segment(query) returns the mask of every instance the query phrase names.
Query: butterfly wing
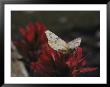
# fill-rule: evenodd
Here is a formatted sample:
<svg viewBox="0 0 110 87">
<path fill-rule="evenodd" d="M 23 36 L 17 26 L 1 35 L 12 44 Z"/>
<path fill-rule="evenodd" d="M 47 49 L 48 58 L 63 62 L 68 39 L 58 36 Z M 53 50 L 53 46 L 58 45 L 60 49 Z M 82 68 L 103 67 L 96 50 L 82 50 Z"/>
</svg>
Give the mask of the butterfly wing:
<svg viewBox="0 0 110 87">
<path fill-rule="evenodd" d="M 77 38 L 69 42 L 68 43 L 69 49 L 74 49 L 80 46 L 81 40 L 81 38 Z"/>
<path fill-rule="evenodd" d="M 48 39 L 48 43 L 50 47 L 57 51 L 60 50 L 63 52 L 68 50 L 68 44 L 63 40 L 53 33 L 50 31 L 48 30 L 45 32 Z"/>
</svg>

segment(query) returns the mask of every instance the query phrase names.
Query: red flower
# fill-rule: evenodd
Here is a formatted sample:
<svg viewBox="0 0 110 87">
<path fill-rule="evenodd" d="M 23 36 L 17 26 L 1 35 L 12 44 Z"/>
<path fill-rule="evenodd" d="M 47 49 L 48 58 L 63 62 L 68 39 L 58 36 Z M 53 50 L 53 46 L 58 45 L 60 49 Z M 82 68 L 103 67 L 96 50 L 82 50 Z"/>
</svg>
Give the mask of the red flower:
<svg viewBox="0 0 110 87">
<path fill-rule="evenodd" d="M 30 65 L 28 67 L 38 76 L 57 76 L 57 75 L 61 76 L 61 74 L 64 74 L 66 76 L 77 76 L 81 73 L 91 72 L 96 70 L 96 68 L 86 67 L 87 66 L 86 59 L 83 55 L 83 49 L 80 47 L 79 47 L 72 52 L 74 53 L 69 53 L 68 55 L 64 55 L 61 51 L 56 51 L 53 49 L 48 45 L 48 41 L 45 33 L 46 29 L 45 25 L 43 23 L 39 22 L 34 23 L 30 22 L 27 26 L 26 28 L 21 27 L 19 30 L 19 31 L 23 37 L 23 41 L 27 41 L 24 43 L 22 41 L 18 42 L 16 41 L 15 45 L 18 46 L 19 49 L 20 47 L 21 53 L 25 53 L 23 54 L 25 57 L 26 53 L 28 58 L 29 56 L 31 60 L 34 56 L 36 60 L 34 61 L 30 61 Z M 36 48 L 36 44 L 37 40 L 39 44 L 38 44 Z M 67 69 L 67 73 L 65 73 L 66 71 Z"/>
</svg>

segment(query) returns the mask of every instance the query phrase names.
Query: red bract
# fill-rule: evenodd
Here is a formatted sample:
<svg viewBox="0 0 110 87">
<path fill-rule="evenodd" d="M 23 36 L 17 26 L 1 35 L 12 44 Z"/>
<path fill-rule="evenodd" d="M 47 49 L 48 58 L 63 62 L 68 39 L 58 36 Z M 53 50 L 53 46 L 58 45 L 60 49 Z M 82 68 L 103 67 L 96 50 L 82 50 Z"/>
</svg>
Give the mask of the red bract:
<svg viewBox="0 0 110 87">
<path fill-rule="evenodd" d="M 30 43 L 34 42 L 36 38 L 35 38 L 38 33 L 39 43 L 41 44 L 47 42 L 47 39 L 45 33 L 46 28 L 45 25 L 40 22 L 36 22 L 34 25 L 31 21 L 27 26 L 26 28 L 20 27 L 19 31 L 25 40 L 29 42 Z"/>
<path fill-rule="evenodd" d="M 31 41 L 32 43 L 35 38 L 35 29 L 32 23 L 30 22 L 26 28 L 22 28 L 22 26 L 19 30 L 19 31 L 25 40 L 31 43 Z"/>
<path fill-rule="evenodd" d="M 35 25 L 36 29 L 35 29 L 37 33 L 38 31 L 38 33 L 40 44 L 43 44 L 48 41 L 46 36 L 45 31 L 47 30 L 44 24 L 40 22 L 36 22 Z"/>
<path fill-rule="evenodd" d="M 97 68 L 95 67 L 88 67 L 84 68 L 81 68 L 80 71 L 82 73 L 91 72 L 97 70 Z"/>
<path fill-rule="evenodd" d="M 41 48 L 40 47 L 41 51 L 39 55 L 39 58 L 37 62 L 32 62 L 31 67 L 32 70 L 41 76 L 55 76 L 55 74 L 54 74 L 56 70 L 55 69 L 56 64 L 58 60 L 59 57 L 60 59 L 61 55 L 59 55 L 59 53 L 54 50 L 46 43 L 47 44 L 44 44 Z"/>
<path fill-rule="evenodd" d="M 39 34 L 44 34 L 45 30 L 47 30 L 45 25 L 44 24 L 40 22 L 37 22 L 35 23 L 36 29 L 35 28 L 36 32 L 39 32 Z"/>
<path fill-rule="evenodd" d="M 82 54 L 82 48 L 78 47 L 80 48 L 77 48 L 75 52 L 70 54 L 69 55 L 67 59 L 68 59 L 66 62 L 67 65 L 71 68 L 72 68 L 78 65 L 84 65 L 82 66 L 86 65 L 86 63 L 85 59 Z"/>
<path fill-rule="evenodd" d="M 83 56 L 82 53 L 82 51 L 83 53 L 82 48 L 80 48 L 80 47 L 76 49 L 76 51 L 68 56 L 68 61 L 67 59 L 66 63 L 70 69 L 70 73 L 71 71 L 70 76 L 77 76 L 82 73 L 85 73 L 94 71 L 98 68 L 94 67 L 96 68 L 92 67 L 86 67 L 87 65 L 86 60 Z"/>
<path fill-rule="evenodd" d="M 48 73 L 50 72 L 54 69 L 50 67 L 53 66 L 49 64 L 51 64 L 50 58 L 46 55 L 48 54 L 43 53 L 45 54 L 42 54 L 42 56 L 40 56 L 38 61 L 34 62 L 31 63 L 30 67 L 32 71 L 35 71 L 33 72 L 37 74 L 37 76 L 49 76 L 54 73 Z"/>
</svg>

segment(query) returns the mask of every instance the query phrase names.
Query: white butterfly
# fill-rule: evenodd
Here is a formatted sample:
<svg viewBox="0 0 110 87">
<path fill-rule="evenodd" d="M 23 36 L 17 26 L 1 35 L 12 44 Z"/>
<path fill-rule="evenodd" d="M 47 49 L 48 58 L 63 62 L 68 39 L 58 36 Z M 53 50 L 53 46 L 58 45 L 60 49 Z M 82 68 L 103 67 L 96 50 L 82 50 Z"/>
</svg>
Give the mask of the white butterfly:
<svg viewBox="0 0 110 87">
<path fill-rule="evenodd" d="M 81 40 L 81 38 L 77 38 L 67 43 L 68 42 L 66 42 L 56 35 L 49 30 L 46 30 L 45 32 L 47 37 L 49 46 L 55 50 L 57 51 L 60 50 L 64 53 L 67 53 L 71 48 L 72 50 L 80 46 Z"/>
</svg>

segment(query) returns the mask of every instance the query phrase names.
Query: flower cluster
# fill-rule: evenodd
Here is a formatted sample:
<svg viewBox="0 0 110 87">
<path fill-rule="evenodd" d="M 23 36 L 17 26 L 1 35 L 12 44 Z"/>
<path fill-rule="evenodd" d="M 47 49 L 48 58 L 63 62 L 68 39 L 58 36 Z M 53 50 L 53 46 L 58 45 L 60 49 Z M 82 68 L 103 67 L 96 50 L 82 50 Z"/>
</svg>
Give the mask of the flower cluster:
<svg viewBox="0 0 110 87">
<path fill-rule="evenodd" d="M 96 70 L 96 67 L 90 68 L 92 67 L 87 67 L 86 59 L 83 55 L 83 49 L 80 47 L 79 47 L 73 52 L 66 54 L 64 54 L 60 51 L 56 51 L 49 46 L 48 41 L 48 40 L 45 33 L 46 29 L 45 25 L 43 23 L 39 22 L 34 23 L 30 22 L 26 27 L 20 27 L 19 30 L 20 34 L 22 37 L 22 39 L 20 40 L 13 41 L 16 46 L 21 54 L 25 57 L 23 58 L 28 61 L 28 65 L 27 65 L 30 70 L 33 74 L 33 76 L 65 76 L 78 76 L 82 73 L 91 72 Z"/>
</svg>

